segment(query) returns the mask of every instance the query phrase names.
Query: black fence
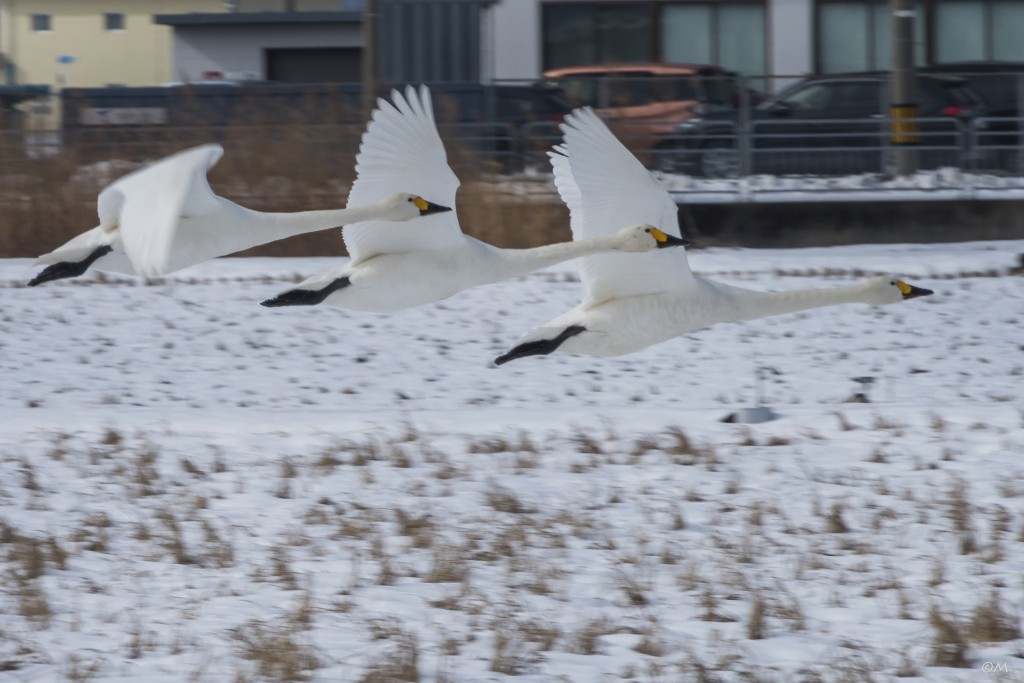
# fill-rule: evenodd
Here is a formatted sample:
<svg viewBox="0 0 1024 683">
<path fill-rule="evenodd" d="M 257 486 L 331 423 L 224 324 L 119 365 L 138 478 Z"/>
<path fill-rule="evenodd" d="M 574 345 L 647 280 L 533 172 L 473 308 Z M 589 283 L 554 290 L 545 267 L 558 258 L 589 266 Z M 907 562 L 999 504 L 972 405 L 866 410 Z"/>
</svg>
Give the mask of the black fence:
<svg viewBox="0 0 1024 683">
<path fill-rule="evenodd" d="M 652 169 L 708 178 L 733 178 L 756 174 L 833 176 L 891 172 L 896 146 L 883 89 L 869 114 L 857 116 L 830 115 L 817 118 L 791 115 L 784 108 L 770 109 L 773 100 L 765 93 L 790 87 L 801 79 L 781 76 L 730 79 L 728 83 L 699 83 L 688 77 L 676 77 L 679 87 L 635 87 L 664 79 L 619 76 L 594 78 L 591 100 L 581 100 L 559 83 L 431 84 L 436 118 L 443 136 L 452 143 L 451 151 L 488 173 L 548 172 L 547 151 L 560 140 L 559 122 L 575 105 L 593 105 L 625 143 Z M 143 160 L 191 145 L 214 141 L 286 139 L 316 155 L 352 155 L 365 125 L 359 84 L 290 85 L 265 83 L 224 84 L 142 88 L 65 89 L 59 100 L 62 124 L 59 130 L 9 130 L 0 141 L 4 154 L 32 157 L 56 156 L 71 148 L 84 162 L 116 157 Z M 985 94 L 992 106 L 976 98 L 963 107 L 938 108 L 938 113 L 909 120 L 916 131 L 915 155 L 921 169 L 947 167 L 1008 175 L 1024 175 L 1024 123 L 1015 102 L 1024 100 L 1024 76 L 1017 73 L 986 74 Z M 653 101 L 636 93 L 687 93 L 685 101 Z"/>
</svg>

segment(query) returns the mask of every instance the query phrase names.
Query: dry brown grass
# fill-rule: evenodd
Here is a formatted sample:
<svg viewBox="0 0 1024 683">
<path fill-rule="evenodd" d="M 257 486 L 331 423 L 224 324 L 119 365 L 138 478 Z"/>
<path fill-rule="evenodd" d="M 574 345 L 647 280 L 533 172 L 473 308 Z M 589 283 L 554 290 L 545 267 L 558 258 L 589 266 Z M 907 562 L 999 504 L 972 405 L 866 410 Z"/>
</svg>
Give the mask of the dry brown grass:
<svg viewBox="0 0 1024 683">
<path fill-rule="evenodd" d="M 265 680 L 276 681 L 304 681 L 310 678 L 309 672 L 319 667 L 319 656 L 312 646 L 304 642 L 298 635 L 297 630 L 293 624 L 273 625 L 254 620 L 235 630 L 233 635 L 239 647 L 240 653 L 246 660 L 254 665 L 256 674 Z"/>
<path fill-rule="evenodd" d="M 55 157 L 29 159 L 21 150 L 0 144 L 0 257 L 29 257 L 45 253 L 97 224 L 96 197 L 104 185 L 146 163 L 194 145 L 220 141 L 226 153 L 210 174 L 211 187 L 219 194 L 252 209 L 264 211 L 294 211 L 343 207 L 354 175 L 354 160 L 363 126 L 350 125 L 321 128 L 305 125 L 260 125 L 258 118 L 248 117 L 221 128 L 205 126 L 169 131 L 162 141 L 130 143 L 113 139 L 84 142 L 67 141 Z M 482 174 L 486 170 L 458 141 L 446 140 L 450 161 L 462 181 L 458 203 L 459 219 L 468 234 L 503 247 L 528 247 L 570 239 L 567 208 L 552 194 L 550 202 L 524 202 L 510 195 L 506 200 Z M 247 251 L 245 255 L 280 256 L 343 254 L 334 232 L 324 231 L 291 238 Z"/>
<path fill-rule="evenodd" d="M 933 606 L 929 613 L 929 622 L 934 631 L 934 640 L 932 646 L 931 665 L 959 668 L 965 668 L 969 666 L 967 655 L 969 648 L 968 637 L 962 624 L 953 616 L 944 614 L 937 606 Z"/>
<path fill-rule="evenodd" d="M 419 648 L 417 640 L 413 634 L 404 631 L 395 636 L 393 647 L 370 664 L 359 679 L 359 683 L 397 683 L 404 682 L 415 683 L 420 680 L 419 669 Z"/>
<path fill-rule="evenodd" d="M 1007 613 L 1004 609 L 1004 602 L 997 591 L 993 589 L 988 599 L 976 607 L 967 626 L 967 631 L 973 640 L 979 642 L 1001 642 L 1015 640 L 1022 635 L 1018 624 L 1019 620 Z"/>
</svg>

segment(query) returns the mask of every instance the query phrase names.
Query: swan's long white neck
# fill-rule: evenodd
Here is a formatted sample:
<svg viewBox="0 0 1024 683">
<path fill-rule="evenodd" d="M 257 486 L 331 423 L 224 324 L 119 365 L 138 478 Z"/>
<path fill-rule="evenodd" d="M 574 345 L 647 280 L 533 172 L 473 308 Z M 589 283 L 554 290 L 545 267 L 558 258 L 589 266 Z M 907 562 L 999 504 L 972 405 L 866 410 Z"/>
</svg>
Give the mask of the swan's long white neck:
<svg viewBox="0 0 1024 683">
<path fill-rule="evenodd" d="M 847 303 L 867 302 L 868 283 L 858 283 L 853 285 L 830 288 L 809 289 L 789 291 L 758 291 L 735 287 L 721 283 L 703 280 L 717 290 L 721 298 L 722 321 L 743 321 Z"/>
<path fill-rule="evenodd" d="M 501 249 L 497 250 L 501 255 L 501 279 L 523 275 L 576 258 L 616 250 L 623 243 L 618 235 L 608 235 L 599 237 L 558 243 L 528 249 Z"/>
<path fill-rule="evenodd" d="M 261 236 L 260 241 L 254 244 L 261 244 L 291 236 L 333 228 L 339 228 L 343 225 L 380 218 L 381 203 L 374 203 L 359 207 L 342 209 L 316 210 L 297 212 L 260 212 L 242 208 L 247 212 L 250 218 L 251 228 L 246 228 L 252 237 Z"/>
</svg>

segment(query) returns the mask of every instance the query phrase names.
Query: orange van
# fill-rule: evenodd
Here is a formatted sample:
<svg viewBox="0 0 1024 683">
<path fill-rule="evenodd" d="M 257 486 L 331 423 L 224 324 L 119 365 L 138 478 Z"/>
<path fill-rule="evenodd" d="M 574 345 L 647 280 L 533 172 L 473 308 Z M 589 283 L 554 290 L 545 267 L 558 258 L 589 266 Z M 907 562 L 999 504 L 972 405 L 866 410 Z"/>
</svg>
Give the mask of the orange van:
<svg viewBox="0 0 1024 683">
<path fill-rule="evenodd" d="M 741 104 L 737 73 L 712 65 L 645 63 L 619 63 L 558 68 L 543 72 L 545 82 L 560 88 L 572 107 L 591 106 L 606 120 L 623 142 L 647 163 L 651 163 L 659 142 L 674 133 L 678 124 L 711 111 L 736 108 Z"/>
</svg>

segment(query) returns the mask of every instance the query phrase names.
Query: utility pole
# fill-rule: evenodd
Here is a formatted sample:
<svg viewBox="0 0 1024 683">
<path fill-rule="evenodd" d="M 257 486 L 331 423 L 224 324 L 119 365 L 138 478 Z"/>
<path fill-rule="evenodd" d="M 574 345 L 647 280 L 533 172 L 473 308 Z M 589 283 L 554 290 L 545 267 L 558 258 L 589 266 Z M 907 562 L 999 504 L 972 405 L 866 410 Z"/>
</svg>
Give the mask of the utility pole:
<svg viewBox="0 0 1024 683">
<path fill-rule="evenodd" d="M 892 63 L 890 82 L 890 140 L 895 156 L 895 173 L 900 176 L 912 175 L 917 169 L 917 146 L 919 142 L 918 118 L 919 114 L 914 85 L 914 25 L 915 13 L 913 0 L 890 0 L 892 15 Z"/>
<path fill-rule="evenodd" d="M 362 31 L 363 35 L 362 66 L 362 96 L 363 118 L 368 122 L 376 102 L 377 82 L 377 0 L 364 0 L 363 21 Z"/>
</svg>

